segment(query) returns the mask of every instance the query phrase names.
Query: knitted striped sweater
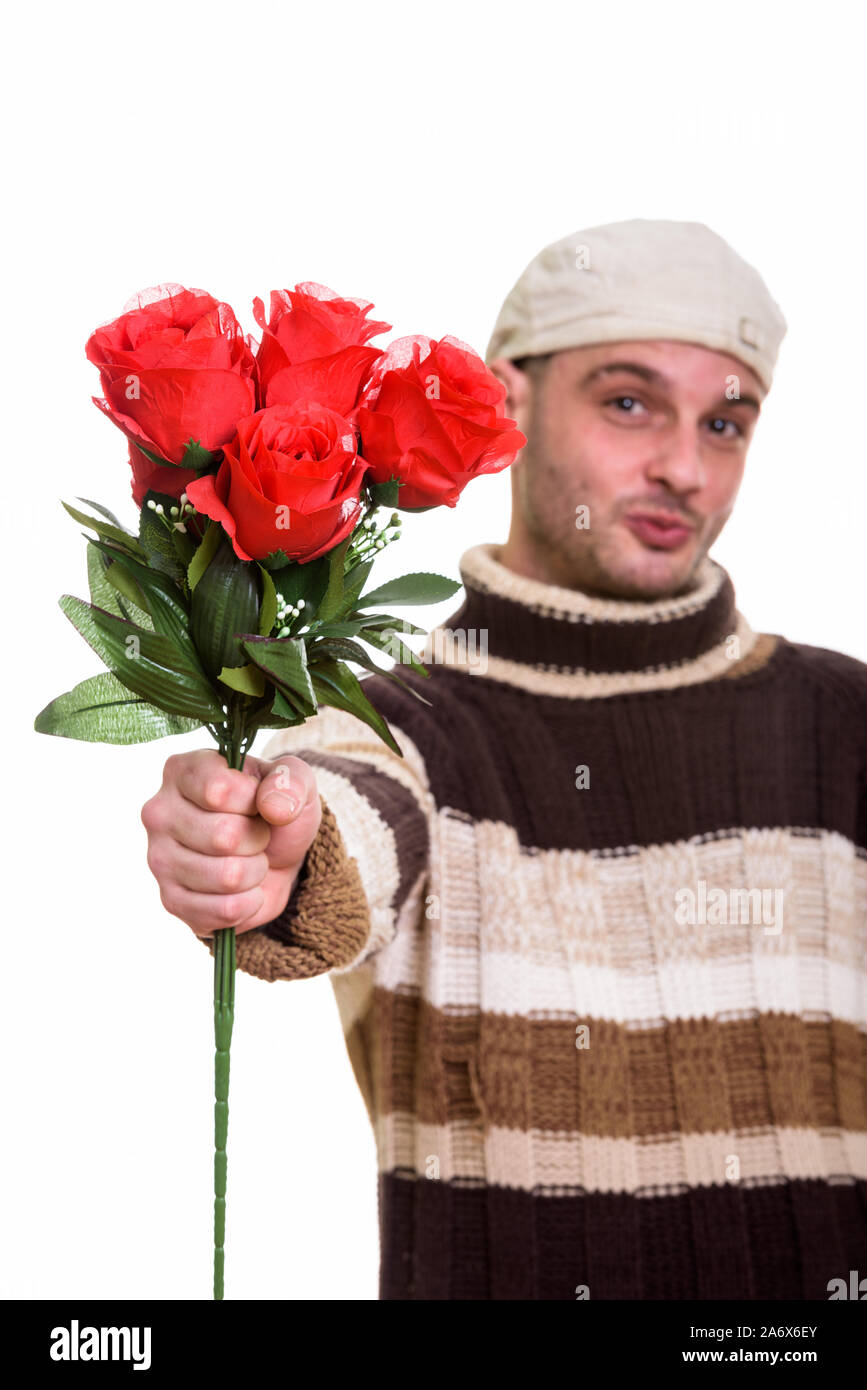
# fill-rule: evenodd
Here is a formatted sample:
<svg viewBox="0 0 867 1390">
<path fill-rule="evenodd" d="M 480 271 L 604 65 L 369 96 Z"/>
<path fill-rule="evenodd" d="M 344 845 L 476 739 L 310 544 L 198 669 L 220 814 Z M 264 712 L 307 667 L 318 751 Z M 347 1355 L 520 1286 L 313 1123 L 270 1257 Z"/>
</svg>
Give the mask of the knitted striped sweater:
<svg viewBox="0 0 867 1390">
<path fill-rule="evenodd" d="M 729 574 L 706 557 L 688 594 L 655 602 L 606 601 L 515 575 L 486 543 L 461 557 L 465 602 L 427 641 L 428 680 L 399 667 L 430 707 L 379 675 L 364 685 L 401 745 L 400 759 L 354 717 L 331 709 L 270 739 L 263 756 L 294 751 L 315 768 L 324 817 L 286 910 L 278 920 L 237 937 L 238 967 L 269 981 L 330 974 L 352 1063 L 373 1124 L 378 1156 L 382 1299 L 828 1299 L 828 1282 L 867 1265 L 867 665 L 845 655 L 754 632 L 737 610 Z"/>
</svg>

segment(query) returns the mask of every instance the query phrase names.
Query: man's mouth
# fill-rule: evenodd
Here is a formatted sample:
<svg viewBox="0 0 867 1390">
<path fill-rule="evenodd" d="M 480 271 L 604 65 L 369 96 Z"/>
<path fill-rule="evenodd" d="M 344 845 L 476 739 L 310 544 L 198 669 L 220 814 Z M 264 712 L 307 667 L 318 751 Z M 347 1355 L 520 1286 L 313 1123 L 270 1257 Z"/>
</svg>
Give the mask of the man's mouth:
<svg viewBox="0 0 867 1390">
<path fill-rule="evenodd" d="M 679 515 L 656 512 L 646 513 L 637 512 L 627 515 L 624 519 L 626 524 L 635 535 L 647 545 L 659 549 L 672 550 L 682 545 L 694 532 L 694 527 Z"/>
</svg>

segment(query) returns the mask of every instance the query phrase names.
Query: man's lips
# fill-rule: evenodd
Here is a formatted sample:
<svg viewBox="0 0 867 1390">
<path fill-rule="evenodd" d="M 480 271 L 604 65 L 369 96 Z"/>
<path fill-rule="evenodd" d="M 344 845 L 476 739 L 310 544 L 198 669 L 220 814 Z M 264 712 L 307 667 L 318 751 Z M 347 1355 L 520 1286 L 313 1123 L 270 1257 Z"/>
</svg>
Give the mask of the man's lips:
<svg viewBox="0 0 867 1390">
<path fill-rule="evenodd" d="M 694 527 L 679 515 L 657 512 L 643 513 L 638 512 L 627 515 L 624 519 L 627 526 L 645 543 L 654 547 L 669 550 L 677 548 L 693 533 Z"/>
</svg>

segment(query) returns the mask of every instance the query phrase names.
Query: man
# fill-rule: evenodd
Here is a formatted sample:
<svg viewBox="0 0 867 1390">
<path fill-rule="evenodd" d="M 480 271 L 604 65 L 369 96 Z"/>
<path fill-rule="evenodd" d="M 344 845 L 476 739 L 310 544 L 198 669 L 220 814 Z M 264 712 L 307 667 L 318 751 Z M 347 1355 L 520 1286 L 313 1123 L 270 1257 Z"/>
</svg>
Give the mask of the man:
<svg viewBox="0 0 867 1390">
<path fill-rule="evenodd" d="M 398 736 L 400 759 L 353 717 L 327 708 L 301 728 L 281 732 L 238 773 L 210 750 L 168 759 L 161 791 L 142 808 L 163 903 L 210 946 L 215 929 L 236 925 L 239 967 L 270 981 L 330 973 L 350 1054 L 375 1129 L 379 1166 L 382 1299 L 827 1299 L 830 1283 L 867 1264 L 867 1002 L 862 977 L 867 930 L 867 666 L 847 656 L 755 632 L 736 608 L 731 578 L 707 553 L 731 512 L 786 324 L 758 274 L 702 224 L 635 221 L 588 229 L 542 250 L 506 298 L 486 356 L 528 441 L 512 471 L 513 515 L 506 544 L 476 544 L 461 558 L 464 604 L 428 641 L 430 680 L 401 671 L 433 703 L 430 709 L 380 676 L 365 686 Z"/>
</svg>

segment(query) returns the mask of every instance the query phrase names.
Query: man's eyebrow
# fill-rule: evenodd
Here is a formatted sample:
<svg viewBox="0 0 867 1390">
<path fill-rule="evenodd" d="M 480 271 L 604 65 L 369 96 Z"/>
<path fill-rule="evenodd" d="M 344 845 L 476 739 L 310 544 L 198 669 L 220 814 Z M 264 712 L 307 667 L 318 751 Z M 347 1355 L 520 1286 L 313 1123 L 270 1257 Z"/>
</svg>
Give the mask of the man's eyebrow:
<svg viewBox="0 0 867 1390">
<path fill-rule="evenodd" d="M 636 375 L 653 385 L 664 387 L 670 386 L 670 380 L 662 373 L 641 363 L 626 361 L 601 364 L 592 370 L 579 382 L 582 388 L 587 387 L 603 376 L 626 372 Z M 761 402 L 751 394 L 742 394 L 731 399 L 723 394 L 712 408 L 728 408 L 739 405 L 751 408 L 757 414 L 761 412 Z"/>
</svg>

